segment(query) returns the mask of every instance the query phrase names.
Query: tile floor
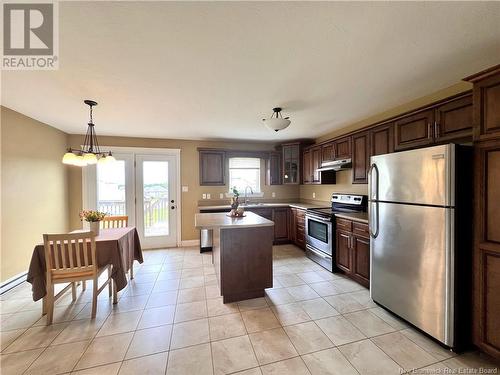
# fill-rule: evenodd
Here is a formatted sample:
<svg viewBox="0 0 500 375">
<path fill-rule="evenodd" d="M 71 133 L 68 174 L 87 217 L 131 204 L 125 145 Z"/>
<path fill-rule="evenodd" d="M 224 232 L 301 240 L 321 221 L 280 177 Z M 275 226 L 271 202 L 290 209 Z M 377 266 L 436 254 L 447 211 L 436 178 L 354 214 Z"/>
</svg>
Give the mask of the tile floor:
<svg viewBox="0 0 500 375">
<path fill-rule="evenodd" d="M 267 290 L 267 297 L 224 305 L 217 286 L 210 254 L 201 254 L 194 248 L 146 251 L 144 264 L 135 266 L 136 277 L 119 295 L 119 303 L 113 307 L 105 292 L 100 295 L 97 318 L 90 320 L 90 287 L 73 304 L 70 293 L 57 302 L 55 314 L 55 323 L 47 328 L 41 313 L 41 303 L 32 301 L 29 283 L 22 285 L 0 297 L 1 314 L 0 319 L 1 347 L 0 363 L 2 375 L 21 374 L 102 374 L 106 375 L 145 374 L 191 375 L 240 373 L 248 375 L 265 374 L 400 374 L 402 370 L 421 369 L 413 373 L 457 373 L 450 370 L 484 367 L 495 368 L 495 364 L 481 354 L 467 353 L 458 356 L 436 344 L 372 302 L 366 289 L 340 275 L 331 274 L 304 257 L 303 252 L 292 245 L 274 247 L 274 288 Z"/>
</svg>

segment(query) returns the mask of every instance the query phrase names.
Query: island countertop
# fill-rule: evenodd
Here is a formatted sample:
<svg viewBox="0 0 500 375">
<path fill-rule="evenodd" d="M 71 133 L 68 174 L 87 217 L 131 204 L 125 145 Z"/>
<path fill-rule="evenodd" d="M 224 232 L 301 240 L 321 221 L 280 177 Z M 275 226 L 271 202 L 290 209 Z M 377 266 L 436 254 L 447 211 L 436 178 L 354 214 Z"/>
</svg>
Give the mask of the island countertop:
<svg viewBox="0 0 500 375">
<path fill-rule="evenodd" d="M 271 226 L 275 225 L 273 221 L 266 219 L 252 212 L 246 211 L 244 217 L 229 217 L 226 212 L 220 213 L 199 213 L 195 214 L 195 227 L 198 229 L 231 228 L 250 228 Z"/>
</svg>

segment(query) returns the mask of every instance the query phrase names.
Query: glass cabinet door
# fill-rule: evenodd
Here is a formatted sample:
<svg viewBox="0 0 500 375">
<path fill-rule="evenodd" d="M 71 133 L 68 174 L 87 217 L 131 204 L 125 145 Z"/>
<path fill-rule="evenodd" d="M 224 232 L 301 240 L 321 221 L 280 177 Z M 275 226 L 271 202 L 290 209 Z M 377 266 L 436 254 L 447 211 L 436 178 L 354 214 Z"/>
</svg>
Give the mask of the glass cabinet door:
<svg viewBox="0 0 500 375">
<path fill-rule="evenodd" d="M 295 184 L 299 183 L 300 150 L 298 143 L 297 145 L 287 145 L 283 146 L 283 184 Z"/>
</svg>

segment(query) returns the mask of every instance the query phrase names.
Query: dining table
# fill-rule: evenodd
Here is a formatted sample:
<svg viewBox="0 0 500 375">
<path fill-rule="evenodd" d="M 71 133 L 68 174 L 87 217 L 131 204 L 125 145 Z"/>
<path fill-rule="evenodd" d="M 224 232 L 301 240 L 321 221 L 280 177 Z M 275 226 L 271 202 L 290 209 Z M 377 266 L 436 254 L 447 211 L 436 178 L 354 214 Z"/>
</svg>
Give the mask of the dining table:
<svg viewBox="0 0 500 375">
<path fill-rule="evenodd" d="M 143 264 L 143 256 L 138 233 L 135 227 L 124 227 L 118 228 L 100 229 L 99 235 L 95 236 L 97 265 L 99 268 L 108 265 L 112 265 L 112 277 L 117 292 L 121 290 L 127 286 L 127 279 L 126 274 L 132 266 L 134 259 Z M 32 256 L 27 277 L 27 281 L 32 284 L 32 294 L 34 302 L 46 296 L 47 291 L 46 288 L 46 268 L 44 244 L 42 243 L 35 246 Z M 70 233 L 82 232 L 78 230 Z"/>
</svg>

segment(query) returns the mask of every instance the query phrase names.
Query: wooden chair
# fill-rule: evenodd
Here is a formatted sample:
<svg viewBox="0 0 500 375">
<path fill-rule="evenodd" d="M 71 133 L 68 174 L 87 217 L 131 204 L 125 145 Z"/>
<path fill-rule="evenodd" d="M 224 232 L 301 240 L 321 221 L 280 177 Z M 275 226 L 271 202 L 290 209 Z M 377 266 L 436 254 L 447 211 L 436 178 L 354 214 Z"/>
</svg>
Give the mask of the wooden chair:
<svg viewBox="0 0 500 375">
<path fill-rule="evenodd" d="M 112 265 L 107 265 L 101 268 L 97 267 L 96 249 L 95 236 L 93 232 L 78 232 L 80 233 L 58 234 L 43 234 L 44 241 L 46 268 L 46 283 L 47 293 L 44 299 L 43 308 L 43 313 L 47 315 L 47 325 L 52 324 L 53 319 L 54 303 L 60 297 L 71 287 L 73 300 L 76 301 L 76 283 L 80 281 L 93 280 L 92 312 L 90 317 L 95 319 L 97 307 L 97 296 L 107 285 L 109 289 L 109 296 L 113 296 L 113 301 L 115 304 L 117 299 L 116 288 L 112 288 L 112 281 L 111 277 Z M 106 269 L 109 273 L 106 281 L 102 286 L 98 288 L 98 278 Z M 70 283 L 55 296 L 54 288 L 55 284 L 61 284 L 64 283 Z"/>
<path fill-rule="evenodd" d="M 128 216 L 124 215 L 122 216 L 107 216 L 102 220 L 100 225 L 102 229 L 114 228 L 118 228 L 127 227 L 128 225 Z M 133 259 L 129 260 L 130 279 L 134 279 L 133 269 L 133 265 L 134 259 L 132 258 Z"/>
<path fill-rule="evenodd" d="M 101 228 L 118 228 L 127 227 L 128 225 L 128 216 L 106 216 L 101 222 Z"/>
</svg>

